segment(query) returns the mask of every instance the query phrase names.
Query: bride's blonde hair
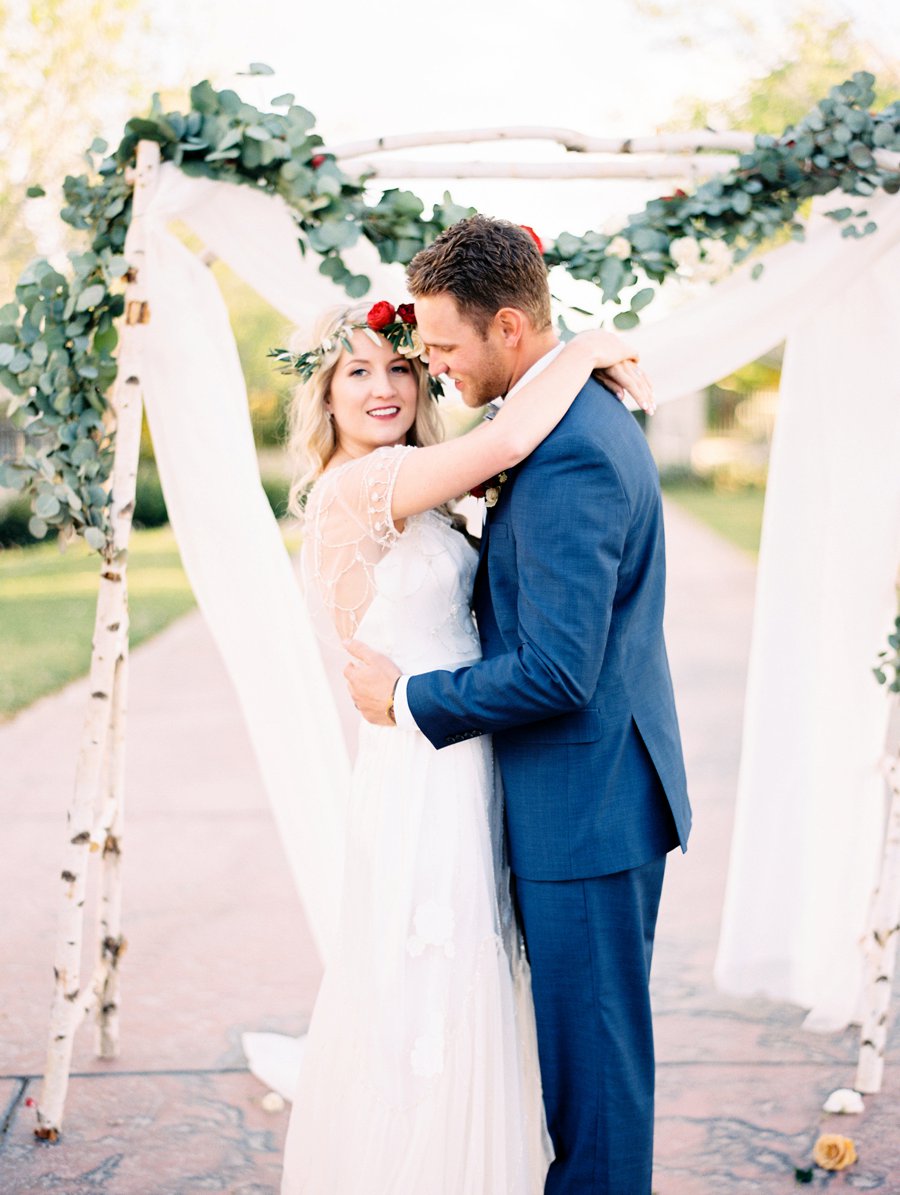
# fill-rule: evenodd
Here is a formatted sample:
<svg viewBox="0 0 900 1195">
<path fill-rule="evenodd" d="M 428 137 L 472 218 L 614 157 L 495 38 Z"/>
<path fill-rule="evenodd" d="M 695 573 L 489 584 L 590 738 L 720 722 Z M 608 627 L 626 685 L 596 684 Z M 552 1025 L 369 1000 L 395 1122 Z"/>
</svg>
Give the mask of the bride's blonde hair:
<svg viewBox="0 0 900 1195">
<path fill-rule="evenodd" d="M 310 348 L 332 341 L 335 347 L 323 355 L 321 365 L 307 381 L 299 383 L 294 390 L 288 414 L 288 449 L 292 464 L 293 478 L 289 493 L 288 510 L 301 518 L 306 496 L 337 450 L 337 436 L 326 405 L 334 372 L 343 351 L 339 331 L 355 324 L 364 324 L 372 302 L 366 302 L 331 310 L 323 315 L 315 326 Z M 417 380 L 418 388 L 416 419 L 407 436 L 407 443 L 422 447 L 439 443 L 443 437 L 443 427 L 429 388 L 427 366 L 417 357 L 407 358 Z"/>
</svg>

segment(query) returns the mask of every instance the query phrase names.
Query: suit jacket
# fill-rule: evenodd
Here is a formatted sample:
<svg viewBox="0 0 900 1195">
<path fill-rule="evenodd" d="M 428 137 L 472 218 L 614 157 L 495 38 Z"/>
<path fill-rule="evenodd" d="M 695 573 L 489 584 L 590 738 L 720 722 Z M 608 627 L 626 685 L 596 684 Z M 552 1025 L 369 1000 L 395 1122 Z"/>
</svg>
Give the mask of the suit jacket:
<svg viewBox="0 0 900 1195">
<path fill-rule="evenodd" d="M 676 711 L 663 634 L 665 571 L 663 519 L 657 470 L 637 421 L 603 385 L 590 379 L 556 429 L 507 479 L 485 526 L 473 600 L 485 659 L 455 672 L 437 671 L 410 677 L 406 696 L 417 724 L 437 749 L 491 731 L 504 785 L 512 872 L 533 880 L 565 880 L 608 874 L 647 863 L 680 843 L 685 850 L 691 819 Z"/>
</svg>

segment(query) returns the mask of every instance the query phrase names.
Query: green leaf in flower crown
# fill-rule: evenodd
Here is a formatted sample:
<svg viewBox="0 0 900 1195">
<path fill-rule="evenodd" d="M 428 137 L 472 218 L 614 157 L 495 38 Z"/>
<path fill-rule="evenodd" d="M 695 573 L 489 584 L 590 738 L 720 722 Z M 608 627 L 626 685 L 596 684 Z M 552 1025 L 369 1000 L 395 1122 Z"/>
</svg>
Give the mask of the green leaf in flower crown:
<svg viewBox="0 0 900 1195">
<path fill-rule="evenodd" d="M 268 65 L 263 63 L 254 62 L 250 64 L 247 72 L 237 72 L 240 74 L 254 76 L 270 76 L 275 74 L 274 69 Z"/>
<path fill-rule="evenodd" d="M 29 198 L 38 198 L 46 196 L 46 192 L 42 186 L 38 185 L 32 185 L 27 188 L 26 195 Z"/>
<path fill-rule="evenodd" d="M 290 107 L 294 102 L 294 95 L 290 93 L 286 93 L 276 97 L 270 101 L 273 107 L 282 107 L 280 106 Z"/>
</svg>

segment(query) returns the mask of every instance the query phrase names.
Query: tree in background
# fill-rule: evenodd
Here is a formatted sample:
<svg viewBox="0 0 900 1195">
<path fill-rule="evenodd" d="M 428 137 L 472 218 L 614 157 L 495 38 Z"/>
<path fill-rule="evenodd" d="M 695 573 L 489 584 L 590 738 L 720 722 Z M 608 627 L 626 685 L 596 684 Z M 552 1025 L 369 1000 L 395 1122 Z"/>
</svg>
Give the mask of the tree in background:
<svg viewBox="0 0 900 1195">
<path fill-rule="evenodd" d="M 665 128 L 674 132 L 696 128 L 733 129 L 780 135 L 787 126 L 801 119 L 815 100 L 860 69 L 871 71 L 877 77 L 876 109 L 900 98 L 900 69 L 895 58 L 881 48 L 842 4 L 810 3 L 789 7 L 781 25 L 766 28 L 755 10 L 738 5 L 719 6 L 712 14 L 706 0 L 637 0 L 640 12 L 660 22 L 675 47 L 692 48 L 700 44 L 727 44 L 729 50 L 754 65 L 754 77 L 735 96 L 715 102 L 686 96 Z"/>
<path fill-rule="evenodd" d="M 11 293 L 23 267 L 36 255 L 53 256 L 68 247 L 67 227 L 59 222 L 60 186 L 67 173 L 81 173 L 85 166 L 80 152 L 99 134 L 115 136 L 135 109 L 144 107 L 151 92 L 159 87 L 164 32 L 153 30 L 151 0 L 0 0 L 0 293 Z M 38 181 L 47 195 L 46 200 L 28 199 L 27 188 Z"/>
<path fill-rule="evenodd" d="M 805 4 L 789 9 L 782 25 L 765 27 L 756 10 L 736 5 L 718 7 L 713 14 L 705 0 L 638 0 L 640 12 L 658 21 L 675 48 L 692 48 L 700 44 L 725 44 L 753 64 L 755 77 L 732 97 L 715 102 L 687 96 L 664 127 L 669 131 L 684 131 L 698 128 L 733 129 L 778 135 L 806 114 L 812 103 L 857 70 L 871 70 L 878 80 L 876 107 L 881 108 L 900 97 L 900 71 L 894 58 L 884 52 L 845 10 L 829 3 Z M 708 416 L 713 425 L 733 415 L 740 402 L 755 393 L 776 391 L 780 380 L 782 349 L 778 347 L 756 362 L 749 363 L 708 390 Z M 788 240 L 786 231 L 776 239 Z"/>
</svg>

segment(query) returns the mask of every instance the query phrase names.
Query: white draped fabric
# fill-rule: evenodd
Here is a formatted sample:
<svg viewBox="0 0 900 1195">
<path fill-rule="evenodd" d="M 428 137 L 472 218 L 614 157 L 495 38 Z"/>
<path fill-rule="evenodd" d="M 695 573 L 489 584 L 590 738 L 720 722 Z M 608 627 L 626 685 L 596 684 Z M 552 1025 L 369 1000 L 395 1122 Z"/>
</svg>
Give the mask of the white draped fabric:
<svg viewBox="0 0 900 1195">
<path fill-rule="evenodd" d="M 708 384 L 787 339 L 778 420 L 771 458 L 761 547 L 735 828 L 716 972 L 718 986 L 736 994 L 763 994 L 809 1007 L 808 1028 L 835 1029 L 857 1017 L 862 973 L 861 939 L 878 870 L 885 818 L 885 787 L 881 769 L 887 731 L 888 701 L 870 673 L 896 610 L 895 579 L 900 552 L 900 392 L 893 337 L 900 315 L 900 200 L 882 195 L 865 203 L 879 230 L 861 242 L 841 237 L 834 222 L 816 214 L 805 241 L 768 254 L 763 275 L 754 283 L 746 266 L 700 299 L 636 336 L 663 400 Z M 818 213 L 838 206 L 833 196 L 818 203 Z"/>
<path fill-rule="evenodd" d="M 807 241 L 769 253 L 762 278 L 752 282 L 746 269 L 634 335 L 663 402 L 704 387 L 788 337 L 780 414 L 769 482 L 736 828 L 717 978 L 735 992 L 761 992 L 814 1008 L 820 1024 L 843 1024 L 854 1012 L 860 971 L 857 939 L 863 923 L 882 831 L 883 805 L 876 764 L 884 743 L 886 704 L 869 670 L 893 615 L 893 582 L 900 545 L 900 385 L 888 351 L 900 311 L 900 201 L 881 196 L 866 203 L 880 230 L 861 242 L 843 239 L 831 221 L 814 222 Z M 259 485 L 241 370 L 224 306 L 211 273 L 166 230 L 178 218 L 285 315 L 299 324 L 342 296 L 297 249 L 294 224 L 284 203 L 246 187 L 189 178 L 165 164 L 148 215 L 147 274 L 152 312 L 144 371 L 145 397 L 161 479 L 186 570 L 239 695 L 282 838 L 314 936 L 325 956 L 335 932 L 348 761 L 340 720 L 285 550 Z M 379 271 L 394 296 L 402 293 L 399 271 Z"/>
<path fill-rule="evenodd" d="M 212 273 L 166 229 L 172 219 L 182 219 L 264 295 L 295 319 L 301 318 L 304 268 L 292 219 L 283 204 L 249 188 L 190 178 L 166 164 L 146 215 L 146 274 L 151 312 L 143 364 L 144 397 L 162 485 L 185 570 L 235 686 L 300 895 L 319 949 L 325 956 L 336 933 L 342 837 L 349 766 L 340 724 L 287 552 L 260 483 L 243 375 L 223 300 Z"/>
</svg>

